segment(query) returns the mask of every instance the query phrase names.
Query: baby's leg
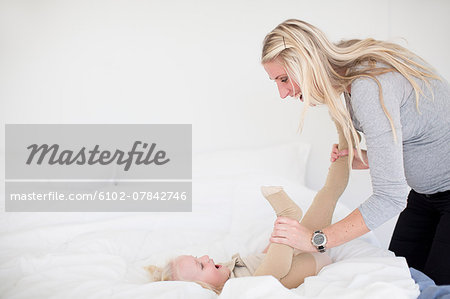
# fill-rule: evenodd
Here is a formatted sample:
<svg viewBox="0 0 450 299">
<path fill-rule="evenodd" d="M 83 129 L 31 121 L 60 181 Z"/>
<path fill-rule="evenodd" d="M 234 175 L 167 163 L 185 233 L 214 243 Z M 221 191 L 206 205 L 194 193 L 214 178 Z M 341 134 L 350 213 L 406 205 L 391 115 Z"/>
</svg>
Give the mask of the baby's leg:
<svg viewBox="0 0 450 299">
<path fill-rule="evenodd" d="M 344 191 L 348 183 L 350 170 L 348 160 L 348 156 L 341 157 L 331 164 L 325 184 L 321 190 L 316 195 L 312 203 L 301 222 L 302 225 L 314 231 L 325 228 L 331 224 L 333 215 L 337 201 Z M 339 138 L 338 150 L 348 149 L 348 144 L 339 123 L 335 122 Z"/>
<path fill-rule="evenodd" d="M 305 278 L 311 276 L 317 275 L 320 270 L 325 266 L 331 263 L 331 258 L 325 253 L 304 253 L 304 252 L 294 256 L 292 261 L 292 265 L 290 270 L 288 274 L 279 281 L 286 287 L 290 289 L 298 287 L 299 285 L 303 283 Z"/>
<path fill-rule="evenodd" d="M 314 231 L 325 228 L 331 224 L 334 211 L 339 198 L 347 186 L 349 174 L 348 162 L 348 158 L 347 156 L 341 157 L 330 166 L 326 182 L 323 188 L 319 190 L 310 206 L 302 219 L 301 224 Z"/>
<path fill-rule="evenodd" d="M 302 218 L 302 211 L 300 207 L 294 202 L 290 198 L 286 193 L 281 186 L 264 186 L 260 188 L 263 195 L 270 204 L 278 217 L 282 216 L 297 220 L 298 221 Z"/>
<path fill-rule="evenodd" d="M 256 276 L 271 275 L 278 279 L 280 279 L 288 274 L 290 269 L 293 255 L 293 248 L 287 245 L 274 243 L 271 243 L 266 255 L 261 264 L 256 270 L 253 275 Z M 261 190 L 264 196 L 270 203 L 276 213 L 277 217 L 282 216 L 288 217 L 299 221 L 302 216 L 302 211 L 289 197 L 284 191 L 282 187 L 262 187 Z"/>
<path fill-rule="evenodd" d="M 306 277 L 317 274 L 320 269 L 326 264 L 332 262 L 326 254 L 314 253 L 301 253 L 292 258 L 293 248 L 282 244 L 271 243 L 268 251 L 262 263 L 255 272 L 254 275 L 272 275 L 281 281 L 283 285 L 289 288 L 294 288 L 301 284 Z M 317 194 L 305 215 L 301 223 L 308 228 L 312 230 L 316 230 L 321 229 L 331 224 L 332 218 L 338 198 L 342 195 L 347 185 L 349 177 L 349 171 L 348 156 L 338 158 L 330 167 L 326 182 L 324 186 Z M 263 189 L 263 193 L 276 212 L 278 216 L 286 216 L 298 220 L 301 218 L 301 211 L 289 198 L 284 192 L 281 187 L 271 187 L 270 193 L 268 189 Z M 339 137 L 339 151 L 348 148 L 348 145 L 341 128 L 339 124 L 335 122 Z"/>
</svg>

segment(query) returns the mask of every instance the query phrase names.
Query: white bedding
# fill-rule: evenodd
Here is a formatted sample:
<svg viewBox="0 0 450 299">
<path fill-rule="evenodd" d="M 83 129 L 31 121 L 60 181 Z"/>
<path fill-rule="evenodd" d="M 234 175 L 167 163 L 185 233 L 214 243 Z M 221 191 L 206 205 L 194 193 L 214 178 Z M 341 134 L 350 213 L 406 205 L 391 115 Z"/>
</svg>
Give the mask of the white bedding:
<svg viewBox="0 0 450 299">
<path fill-rule="evenodd" d="M 0 298 L 118 298 L 217 298 L 216 294 L 193 283 L 183 282 L 164 282 L 150 283 L 143 266 L 151 264 L 163 265 L 166 260 L 179 254 L 209 255 L 217 262 L 226 261 L 236 252 L 246 255 L 261 251 L 267 244 L 275 216 L 269 205 L 260 194 L 259 187 L 263 185 L 282 185 L 295 201 L 306 211 L 315 193 L 296 181 L 280 176 L 265 174 L 260 170 L 230 175 L 198 175 L 193 178 L 193 213 L 2 213 L 0 220 Z M 418 287 L 412 280 L 405 260 L 375 246 L 377 242 L 371 233 L 361 238 L 329 251 L 335 262 L 322 270 L 318 276 L 307 278 L 304 284 L 293 290 L 288 290 L 272 277 L 251 277 L 228 280 L 219 298 L 414 298 L 419 295 Z M 334 221 L 343 217 L 350 211 L 338 203 Z"/>
</svg>

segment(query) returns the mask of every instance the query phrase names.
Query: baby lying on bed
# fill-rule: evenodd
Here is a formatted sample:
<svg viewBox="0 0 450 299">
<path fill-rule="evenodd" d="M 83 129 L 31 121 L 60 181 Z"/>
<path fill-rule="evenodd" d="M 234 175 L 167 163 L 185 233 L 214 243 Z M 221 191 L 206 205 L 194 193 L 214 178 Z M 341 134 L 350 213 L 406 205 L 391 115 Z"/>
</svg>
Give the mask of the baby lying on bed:
<svg viewBox="0 0 450 299">
<path fill-rule="evenodd" d="M 226 281 L 230 278 L 253 276 L 271 275 L 280 280 L 283 285 L 289 288 L 294 288 L 299 286 L 307 276 L 316 275 L 323 267 L 332 262 L 326 253 L 298 253 L 294 255 L 294 251 L 292 247 L 286 245 L 271 243 L 266 254 L 262 253 L 245 257 L 241 257 L 237 254 L 233 256 L 232 260 L 226 263 L 216 265 L 213 260 L 206 256 L 198 258 L 186 255 L 180 256 L 174 259 L 165 267 L 161 269 L 150 265 L 149 270 L 152 272 L 154 280 L 177 280 L 197 282 L 204 287 L 219 293 Z M 301 209 L 290 199 L 281 187 L 262 187 L 262 193 L 272 206 L 278 216 L 283 216 L 298 220 L 300 220 L 302 213 Z"/>
<path fill-rule="evenodd" d="M 326 253 L 318 253 L 294 252 L 293 248 L 285 244 L 270 243 L 266 254 L 262 253 L 245 257 L 235 254 L 229 262 L 217 265 L 206 255 L 199 258 L 192 256 L 185 255 L 177 257 L 169 262 L 164 268 L 149 265 L 148 269 L 152 275 L 152 281 L 171 281 L 178 280 L 195 282 L 206 288 L 219 293 L 228 279 L 237 277 L 271 275 L 275 277 L 287 288 L 295 288 L 302 284 L 305 278 L 316 274 L 325 266 L 332 262 Z M 314 231 L 325 227 L 331 224 L 332 216 L 338 199 L 347 186 L 349 173 L 348 157 L 342 157 L 331 165 L 325 186 L 319 191 L 301 222 L 305 226 Z M 291 218 L 300 221 L 303 212 L 288 196 L 281 187 L 262 187 L 261 191 L 276 213 L 277 217 L 282 216 Z M 347 144 L 339 127 L 337 125 L 339 137 L 339 150 L 346 149 Z"/>
</svg>

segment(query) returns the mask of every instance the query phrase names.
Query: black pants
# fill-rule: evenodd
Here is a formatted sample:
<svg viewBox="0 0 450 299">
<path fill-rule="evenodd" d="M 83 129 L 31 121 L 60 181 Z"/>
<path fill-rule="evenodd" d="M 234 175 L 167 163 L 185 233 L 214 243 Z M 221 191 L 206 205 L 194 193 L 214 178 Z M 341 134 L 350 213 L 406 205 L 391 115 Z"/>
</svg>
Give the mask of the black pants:
<svg viewBox="0 0 450 299">
<path fill-rule="evenodd" d="M 389 250 L 393 251 L 396 255 L 405 257 L 410 267 L 412 267 L 423 272 L 435 281 L 436 285 L 450 284 L 450 191 L 442 192 L 431 195 L 420 194 L 411 189 L 406 209 L 400 214 L 390 243 Z"/>
</svg>

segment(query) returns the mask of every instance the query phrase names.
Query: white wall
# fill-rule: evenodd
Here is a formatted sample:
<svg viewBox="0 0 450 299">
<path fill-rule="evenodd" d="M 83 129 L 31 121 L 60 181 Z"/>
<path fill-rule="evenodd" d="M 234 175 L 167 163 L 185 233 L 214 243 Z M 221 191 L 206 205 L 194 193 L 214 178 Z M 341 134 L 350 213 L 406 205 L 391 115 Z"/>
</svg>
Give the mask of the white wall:
<svg viewBox="0 0 450 299">
<path fill-rule="evenodd" d="M 313 144 L 308 170 L 307 184 L 314 189 L 320 188 L 326 176 L 331 144 L 336 141 L 334 129 L 324 107 L 309 110 L 302 136 L 296 132 L 302 104 L 291 99 L 280 101 L 274 83 L 270 81 L 259 62 L 262 41 L 266 33 L 286 18 L 296 18 L 308 21 L 322 29 L 332 40 L 371 37 L 396 41 L 416 52 L 438 68 L 443 76 L 450 79 L 450 61 L 448 53 L 450 47 L 449 20 L 450 2 L 444 0 L 438 1 L 385 0 L 373 1 L 348 0 L 344 1 L 272 1 L 266 0 L 236 1 L 174 1 L 116 1 L 99 0 L 95 1 L 3 0 L 0 4 L 0 99 L 1 123 L 193 123 L 193 152 L 276 144 L 299 139 Z M 368 172 L 352 173 L 351 183 L 342 200 L 352 209 L 371 194 Z M 392 222 L 377 232 L 386 239 L 392 228 Z M 4 130 L 0 130 L 1 149 L 4 153 Z M 4 167 L 4 154 L 0 165 Z"/>
</svg>

